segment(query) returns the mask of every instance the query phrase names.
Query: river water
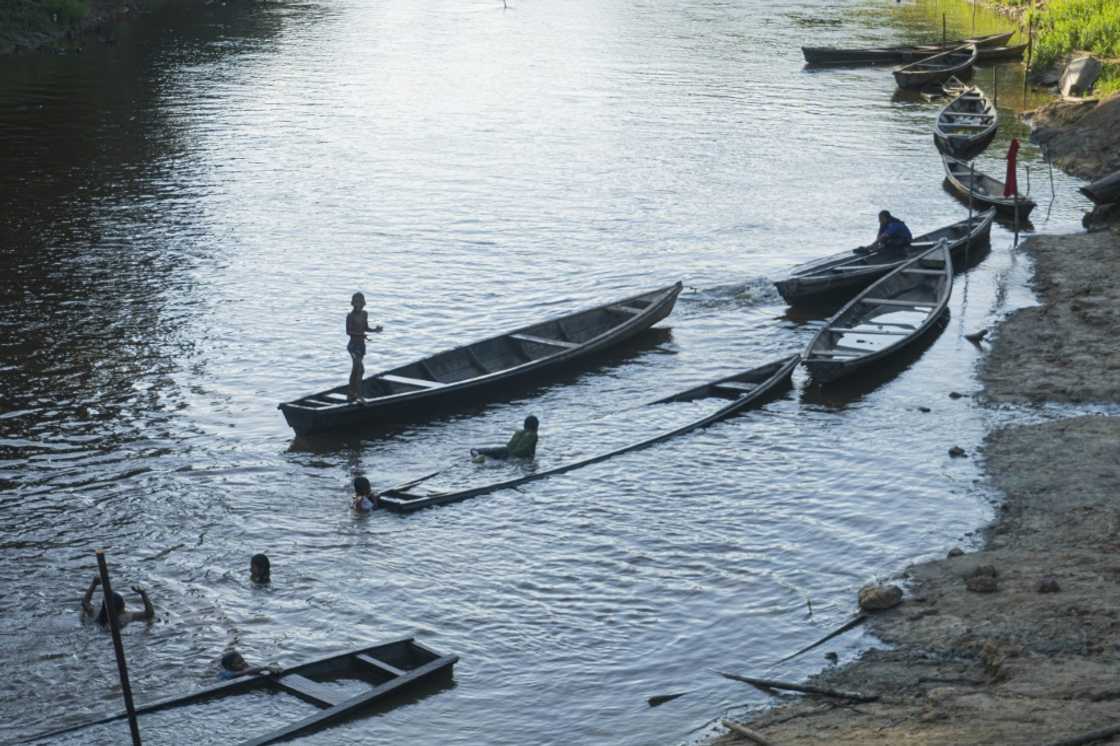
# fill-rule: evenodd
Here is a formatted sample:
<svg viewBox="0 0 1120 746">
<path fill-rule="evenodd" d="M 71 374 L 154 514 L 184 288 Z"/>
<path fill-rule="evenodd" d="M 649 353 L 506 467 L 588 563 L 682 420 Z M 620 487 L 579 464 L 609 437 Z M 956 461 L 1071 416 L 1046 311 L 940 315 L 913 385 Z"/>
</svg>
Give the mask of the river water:
<svg viewBox="0 0 1120 746">
<path fill-rule="evenodd" d="M 463 460 L 466 446 L 502 440 L 529 412 L 542 417 L 541 467 L 658 430 L 694 411 L 645 420 L 631 405 L 800 350 L 812 334 L 811 315 L 789 313 L 769 282 L 792 264 L 869 241 L 884 206 L 922 232 L 962 218 L 967 210 L 944 192 L 930 132 L 937 105 L 897 95 L 887 69 L 804 70 L 798 45 L 885 43 L 937 36 L 938 4 L 767 2 L 500 1 L 279 0 L 147 18 L 79 55 L 18 57 L 0 62 L 0 263 L 0 579 L 5 605 L 0 740 L 12 740 L 120 707 L 109 637 L 79 623 L 79 597 L 95 571 L 94 548 L 107 549 L 117 585 L 149 588 L 159 618 L 124 632 L 132 683 L 140 702 L 213 683 L 218 655 L 235 645 L 250 661 L 294 663 L 324 652 L 407 635 L 461 657 L 453 683 L 304 740 L 309 743 L 682 743 L 696 738 L 713 715 L 765 699 L 709 672 L 714 667 L 798 679 L 822 666 L 824 649 L 850 656 L 870 642 L 856 634 L 780 666 L 773 662 L 848 619 L 858 587 L 963 542 L 991 513 L 977 458 L 989 414 L 973 397 L 981 351 L 960 337 L 1029 300 L 1027 263 L 1006 228 L 994 228 L 991 253 L 956 281 L 949 325 L 921 354 L 855 384 L 814 389 L 799 371 L 792 392 L 762 409 L 666 444 L 542 482 L 410 516 L 355 517 L 348 508 L 349 483 L 357 473 L 385 486 Z M 474 410 L 384 432 L 295 442 L 275 403 L 342 382 L 349 371 L 342 325 L 351 292 L 363 290 L 384 333 L 371 338 L 367 367 L 385 367 L 524 323 L 680 280 L 687 286 L 664 328 L 582 373 Z M 149 743 L 229 743 L 307 712 L 270 697 L 193 716 L 141 722 Z M 1051 208 L 1046 164 L 1026 145 L 1040 231 L 1070 229 L 1085 204 L 1060 172 Z M 1009 137 L 1027 134 L 1008 112 L 999 139 L 977 165 L 999 177 Z M 272 587 L 250 588 L 247 558 L 260 550 L 273 558 Z M 65 742 L 121 743 L 120 725 Z M 652 710 L 646 697 L 687 689 L 694 693 Z M 972 458 L 949 459 L 949 446 L 962 445 Z"/>
</svg>

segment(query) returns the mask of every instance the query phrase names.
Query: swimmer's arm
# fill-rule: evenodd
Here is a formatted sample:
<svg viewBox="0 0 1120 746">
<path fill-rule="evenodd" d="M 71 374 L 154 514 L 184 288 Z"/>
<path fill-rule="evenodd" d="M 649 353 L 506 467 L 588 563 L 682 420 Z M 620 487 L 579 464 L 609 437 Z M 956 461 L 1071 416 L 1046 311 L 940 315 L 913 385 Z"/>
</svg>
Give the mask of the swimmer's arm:
<svg viewBox="0 0 1120 746">
<path fill-rule="evenodd" d="M 91 616 L 96 615 L 92 603 L 92 598 L 94 591 L 101 581 L 100 576 L 95 576 L 92 580 L 84 595 L 81 603 L 82 607 L 82 612 L 87 615 Z"/>
<path fill-rule="evenodd" d="M 132 590 L 139 594 L 144 604 L 144 612 L 132 612 L 132 619 L 148 621 L 154 619 L 155 615 L 154 608 L 145 590 L 138 586 L 133 586 Z"/>
<path fill-rule="evenodd" d="M 381 332 L 383 328 L 380 324 L 374 327 L 370 327 L 368 319 L 368 314 L 363 311 L 363 318 L 365 329 L 365 331 L 370 332 L 376 333 Z"/>
</svg>

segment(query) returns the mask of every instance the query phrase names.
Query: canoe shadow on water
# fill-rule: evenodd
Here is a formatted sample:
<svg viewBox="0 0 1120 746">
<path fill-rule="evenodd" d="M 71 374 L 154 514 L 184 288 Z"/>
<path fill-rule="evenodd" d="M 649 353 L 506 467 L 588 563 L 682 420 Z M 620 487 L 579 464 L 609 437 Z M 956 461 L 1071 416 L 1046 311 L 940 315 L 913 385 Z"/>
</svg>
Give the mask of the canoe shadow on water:
<svg viewBox="0 0 1120 746">
<path fill-rule="evenodd" d="M 394 437 L 421 422 L 436 426 L 459 420 L 477 417 L 493 405 L 504 404 L 514 400 L 536 397 L 556 387 L 570 385 L 584 376 L 602 374 L 622 364 L 634 361 L 646 353 L 675 355 L 675 350 L 664 346 L 672 340 L 672 327 L 653 327 L 610 349 L 589 358 L 578 359 L 563 368 L 551 371 L 534 380 L 504 384 L 501 393 L 486 393 L 482 400 L 472 399 L 468 393 L 458 404 L 445 403 L 434 409 L 418 410 L 409 418 L 391 422 L 358 426 L 321 433 L 295 436 L 286 451 L 293 453 L 327 453 L 344 449 L 360 448 L 362 441 Z"/>
<path fill-rule="evenodd" d="M 871 367 L 825 384 L 815 383 L 810 377 L 801 389 L 800 403 L 835 410 L 842 410 L 859 401 L 878 388 L 894 379 L 917 362 L 941 335 L 948 325 L 951 314 L 948 308 L 942 316 L 925 335 L 902 350 Z"/>
</svg>

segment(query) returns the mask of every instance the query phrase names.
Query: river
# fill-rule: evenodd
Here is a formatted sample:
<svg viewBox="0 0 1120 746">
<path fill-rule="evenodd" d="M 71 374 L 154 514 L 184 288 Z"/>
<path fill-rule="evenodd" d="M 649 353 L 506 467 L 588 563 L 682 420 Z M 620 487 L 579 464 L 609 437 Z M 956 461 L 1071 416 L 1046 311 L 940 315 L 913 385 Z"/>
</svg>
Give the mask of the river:
<svg viewBox="0 0 1120 746">
<path fill-rule="evenodd" d="M 460 658 L 453 682 L 306 739 L 306 743 L 641 744 L 689 742 L 715 714 L 765 699 L 710 672 L 715 667 L 796 680 L 825 664 L 819 650 L 775 667 L 775 661 L 847 620 L 859 586 L 967 541 L 992 512 L 977 453 L 989 414 L 970 395 L 983 351 L 961 338 L 1030 299 L 1027 266 L 1006 227 L 993 228 L 991 253 L 957 279 L 948 327 L 920 355 L 854 384 L 818 389 L 797 372 L 794 391 L 761 409 L 675 441 L 525 487 L 411 515 L 356 516 L 348 509 L 351 480 L 360 473 L 384 487 L 464 459 L 467 446 L 503 440 L 529 412 L 542 418 L 541 466 L 574 452 L 593 452 L 667 425 L 623 410 L 661 394 L 798 351 L 811 337 L 813 316 L 789 312 L 770 282 L 792 264 L 870 241 L 884 206 L 920 233 L 963 218 L 968 211 L 944 191 L 930 131 L 937 104 L 896 95 L 887 69 L 805 70 L 799 45 L 891 43 L 937 36 L 938 4 L 771 2 L 598 2 L 280 0 L 222 5 L 134 22 L 110 45 L 88 44 L 84 54 L 0 60 L 0 312 L 0 575 L 5 603 L 0 739 L 9 740 L 120 708 L 110 639 L 79 621 L 79 600 L 105 547 L 119 589 L 138 583 L 150 591 L 159 617 L 124 631 L 132 684 L 140 702 L 212 684 L 221 651 L 235 645 L 250 661 L 293 663 L 333 650 L 409 635 Z M 389 431 L 295 442 L 275 404 L 346 380 L 343 322 L 351 292 L 363 289 L 383 333 L 370 338 L 368 368 L 392 365 L 544 317 L 679 281 L 687 286 L 665 328 L 577 375 L 468 411 Z M 268 698 L 210 715 L 141 721 L 149 743 L 230 743 L 307 712 Z M 1060 172 L 1052 207 L 1047 169 L 1034 146 L 1024 146 L 1040 232 L 1071 228 L 1086 205 Z M 1027 132 L 1007 111 L 999 138 L 977 165 L 1000 177 L 1009 139 Z M 272 556 L 272 587 L 253 589 L 246 578 L 250 554 Z M 121 728 L 99 730 L 64 743 L 123 743 Z M 850 658 L 871 641 L 853 633 L 828 648 Z M 694 693 L 652 710 L 646 697 L 688 689 Z"/>
</svg>

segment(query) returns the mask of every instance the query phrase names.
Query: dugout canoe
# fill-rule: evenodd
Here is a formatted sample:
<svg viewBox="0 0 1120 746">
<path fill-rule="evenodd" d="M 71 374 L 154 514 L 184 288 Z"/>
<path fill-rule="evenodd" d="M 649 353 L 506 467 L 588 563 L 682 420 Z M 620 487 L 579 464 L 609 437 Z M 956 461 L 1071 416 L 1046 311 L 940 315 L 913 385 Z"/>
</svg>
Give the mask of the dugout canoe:
<svg viewBox="0 0 1120 746">
<path fill-rule="evenodd" d="M 969 44 L 975 44 L 979 50 L 980 59 L 989 59 L 985 56 L 991 49 L 992 59 L 1003 59 L 1003 55 L 1015 53 L 1007 51 L 1011 48 L 1000 46 L 1010 39 L 1014 31 L 979 37 L 925 45 L 860 48 L 801 47 L 807 64 L 822 66 L 863 65 L 907 63 L 928 58 L 954 48 Z"/>
<path fill-rule="evenodd" d="M 827 383 L 865 368 L 901 351 L 923 337 L 944 320 L 953 285 L 953 267 L 948 242 L 943 238 L 936 247 L 905 263 L 866 289 L 828 320 L 809 343 L 802 357 L 815 383 Z"/>
<path fill-rule="evenodd" d="M 940 153 L 967 160 L 974 158 L 985 150 L 994 138 L 998 130 L 998 112 L 984 92 L 976 86 L 967 86 L 937 114 L 934 130 L 934 143 Z"/>
<path fill-rule="evenodd" d="M 774 283 L 782 297 L 791 305 L 828 306 L 846 302 L 859 292 L 910 259 L 934 247 L 941 238 L 946 239 L 955 264 L 963 267 L 967 256 L 978 252 L 989 244 L 991 227 L 996 211 L 992 209 L 958 222 L 915 237 L 909 247 L 902 253 L 890 250 L 882 250 L 863 255 L 845 251 L 794 267 L 785 278 Z"/>
<path fill-rule="evenodd" d="M 978 56 L 976 45 L 968 44 L 894 69 L 893 74 L 899 87 L 905 89 L 920 89 L 930 85 L 943 83 L 951 77 L 965 77 L 970 74 Z"/>
<path fill-rule="evenodd" d="M 254 692 L 293 696 L 322 709 L 302 719 L 241 742 L 239 746 L 263 746 L 297 737 L 356 715 L 362 710 L 415 687 L 423 682 L 444 683 L 449 682 L 458 656 L 440 654 L 408 637 L 393 641 L 333 654 L 271 673 L 244 676 L 207 687 L 186 695 L 158 700 L 135 708 L 143 733 L 144 714 Z M 120 714 L 34 736 L 30 741 L 38 741 L 95 726 L 127 719 L 127 713 Z M 347 697 L 347 690 L 332 684 L 341 679 L 367 684 L 366 688 Z M 122 721 L 121 743 L 127 742 L 127 726 Z M 221 716 L 228 722 L 229 712 Z M 197 718 L 201 713 L 195 712 L 190 717 Z"/>
<path fill-rule="evenodd" d="M 390 511 L 404 513 L 460 501 L 557 475 L 657 444 L 678 436 L 706 427 L 771 399 L 791 387 L 790 378 L 801 358 L 798 354 L 756 368 L 743 371 L 649 402 L 646 406 L 711 398 L 729 400 L 726 404 L 704 417 L 677 428 L 620 448 L 571 462 L 549 469 L 502 481 L 460 490 L 426 494 L 401 490 L 389 490 L 380 495 L 381 506 Z"/>
<path fill-rule="evenodd" d="M 1009 197 L 1004 197 L 1005 183 L 976 170 L 972 164 L 947 155 L 942 155 L 943 164 L 946 174 L 945 187 L 966 204 L 971 203 L 975 209 L 995 209 L 1003 219 L 1014 219 L 1017 213 L 1020 221 L 1027 221 L 1031 212 L 1036 207 L 1036 203 L 1028 197 L 1019 194 Z"/>
<path fill-rule="evenodd" d="M 679 282 L 674 285 L 553 318 L 373 374 L 362 382 L 364 402 L 348 402 L 346 384 L 278 405 L 297 436 L 348 427 L 395 422 L 446 409 L 463 402 L 478 403 L 517 384 L 534 382 L 607 350 L 651 327 L 670 314 L 683 285 Z"/>
<path fill-rule="evenodd" d="M 1096 204 L 1106 204 L 1120 202 L 1120 170 L 1081 187 L 1079 191 Z"/>
</svg>

